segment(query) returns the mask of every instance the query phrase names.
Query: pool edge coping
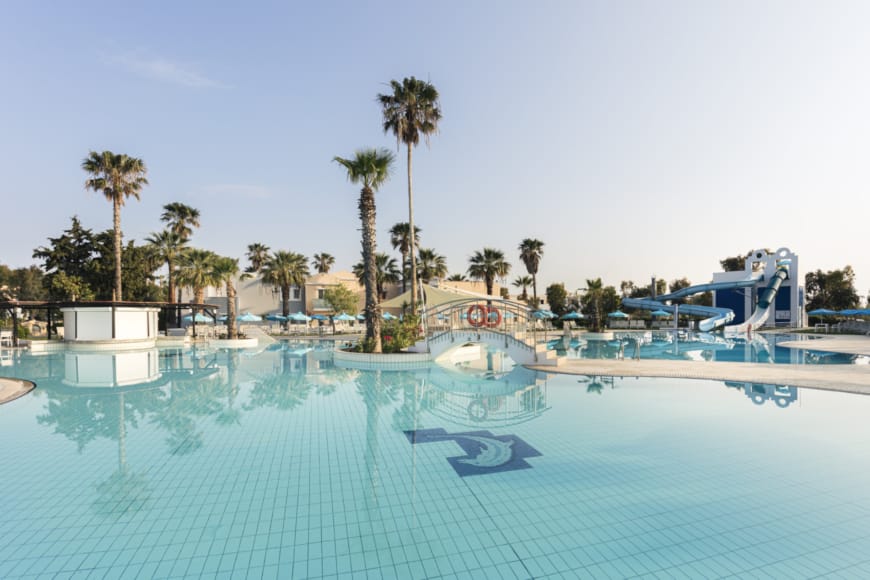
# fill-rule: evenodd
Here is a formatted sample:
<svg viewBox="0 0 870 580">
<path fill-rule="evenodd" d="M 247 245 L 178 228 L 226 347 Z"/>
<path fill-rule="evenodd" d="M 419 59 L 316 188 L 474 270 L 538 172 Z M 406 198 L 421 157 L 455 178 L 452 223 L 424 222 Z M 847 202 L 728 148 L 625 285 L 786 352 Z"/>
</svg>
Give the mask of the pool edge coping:
<svg viewBox="0 0 870 580">
<path fill-rule="evenodd" d="M 36 385 L 33 381 L 8 377 L 0 377 L 0 405 L 13 401 L 27 394 L 35 389 Z"/>
</svg>

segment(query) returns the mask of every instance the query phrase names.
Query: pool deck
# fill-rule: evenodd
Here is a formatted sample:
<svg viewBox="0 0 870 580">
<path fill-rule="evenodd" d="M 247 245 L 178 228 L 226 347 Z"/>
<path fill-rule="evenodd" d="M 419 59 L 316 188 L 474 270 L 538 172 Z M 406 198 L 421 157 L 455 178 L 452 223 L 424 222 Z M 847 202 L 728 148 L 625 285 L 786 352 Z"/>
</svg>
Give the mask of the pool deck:
<svg viewBox="0 0 870 580">
<path fill-rule="evenodd" d="M 605 359 L 573 359 L 563 362 L 557 367 L 531 365 L 527 367 L 541 372 L 576 375 L 590 375 L 686 378 L 720 380 L 772 384 L 831 390 L 870 395 L 870 365 L 802 365 L 660 360 L 638 360 L 627 358 L 623 360 Z M 830 352 L 837 352 L 870 356 L 870 337 L 843 335 L 826 337 L 810 341 L 806 340 L 783 342 L 779 346 Z"/>
<path fill-rule="evenodd" d="M 6 378 L 0 378 L 0 404 L 6 403 L 24 395 L 32 390 L 36 386 L 32 382 L 23 380 Z"/>
</svg>

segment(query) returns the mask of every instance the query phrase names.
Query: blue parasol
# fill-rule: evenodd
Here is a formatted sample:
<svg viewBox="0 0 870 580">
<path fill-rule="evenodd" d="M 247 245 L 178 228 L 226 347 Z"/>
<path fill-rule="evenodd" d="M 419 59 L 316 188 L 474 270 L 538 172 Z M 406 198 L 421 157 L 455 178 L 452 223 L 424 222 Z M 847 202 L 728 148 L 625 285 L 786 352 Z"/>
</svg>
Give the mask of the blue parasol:
<svg viewBox="0 0 870 580">
<path fill-rule="evenodd" d="M 242 322 L 257 322 L 262 321 L 262 317 L 248 312 L 246 312 L 236 317 L 236 320 Z"/>
<path fill-rule="evenodd" d="M 817 316 L 821 316 L 838 315 L 839 312 L 832 310 L 823 308 L 819 308 L 809 312 L 806 314 Z"/>
<path fill-rule="evenodd" d="M 199 312 L 197 312 L 194 319 L 190 314 L 186 315 L 182 318 L 182 322 L 189 323 L 195 320 L 196 323 L 203 322 L 212 322 L 213 320 L 212 318 L 205 315 Z"/>
</svg>

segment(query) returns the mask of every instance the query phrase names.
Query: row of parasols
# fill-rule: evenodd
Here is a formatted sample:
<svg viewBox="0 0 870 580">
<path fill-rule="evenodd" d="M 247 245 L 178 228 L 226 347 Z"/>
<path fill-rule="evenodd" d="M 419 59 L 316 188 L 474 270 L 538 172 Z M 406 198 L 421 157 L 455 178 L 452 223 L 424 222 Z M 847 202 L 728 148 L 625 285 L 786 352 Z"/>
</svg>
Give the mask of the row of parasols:
<svg viewBox="0 0 870 580">
<path fill-rule="evenodd" d="M 294 313 L 287 316 L 276 314 L 269 314 L 264 317 L 248 312 L 236 316 L 236 321 L 249 323 L 256 322 L 260 322 L 264 320 L 282 322 L 308 322 L 313 320 L 326 321 L 331 318 L 335 321 L 364 321 L 365 317 L 362 313 L 354 317 L 343 312 L 332 317 L 319 314 L 309 316 L 301 312 Z M 208 323 L 213 322 L 213 318 L 201 313 L 197 313 L 194 318 L 189 314 L 183 317 L 183 322 L 189 323 L 194 321 L 198 323 Z M 390 313 L 386 313 L 382 316 L 386 320 L 392 320 L 398 318 Z M 228 316 L 223 315 L 216 318 L 217 322 L 226 322 Z"/>
<path fill-rule="evenodd" d="M 585 319 L 584 315 L 578 312 L 570 312 L 560 317 L 563 320 L 574 320 Z M 622 319 L 626 319 L 631 316 L 619 310 L 607 314 L 607 318 Z M 538 318 L 555 318 L 556 315 L 548 311 L 537 311 L 532 315 Z M 672 317 L 672 314 L 663 310 L 657 310 L 652 312 L 651 311 L 651 316 L 658 318 Z M 542 312 L 549 313 L 549 316 L 538 314 Z"/>
</svg>

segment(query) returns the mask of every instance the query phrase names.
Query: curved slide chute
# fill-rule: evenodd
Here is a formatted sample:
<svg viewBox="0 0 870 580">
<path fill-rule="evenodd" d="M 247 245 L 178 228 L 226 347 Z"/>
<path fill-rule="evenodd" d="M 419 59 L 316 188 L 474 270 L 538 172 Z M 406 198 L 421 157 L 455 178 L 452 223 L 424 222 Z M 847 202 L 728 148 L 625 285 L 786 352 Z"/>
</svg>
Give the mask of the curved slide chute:
<svg viewBox="0 0 870 580">
<path fill-rule="evenodd" d="M 729 326 L 724 329 L 727 334 L 731 335 L 744 333 L 754 328 L 760 328 L 766 321 L 769 316 L 771 308 L 777 293 L 782 284 L 788 277 L 788 264 L 783 264 L 777 265 L 777 270 L 760 296 L 752 315 L 744 322 L 740 324 Z"/>
<path fill-rule="evenodd" d="M 760 275 L 755 275 L 746 279 L 728 282 L 720 282 L 701 284 L 687 287 L 672 293 L 661 296 L 654 300 L 650 298 L 624 298 L 622 302 L 625 307 L 647 310 L 656 310 L 660 309 L 673 314 L 678 307 L 666 304 L 662 302 L 709 291 L 721 290 L 750 287 L 754 286 L 764 278 Z M 708 332 L 725 325 L 734 319 L 734 314 L 731 309 L 687 304 L 681 304 L 678 312 L 695 316 L 706 317 L 699 322 L 699 329 Z"/>
</svg>

